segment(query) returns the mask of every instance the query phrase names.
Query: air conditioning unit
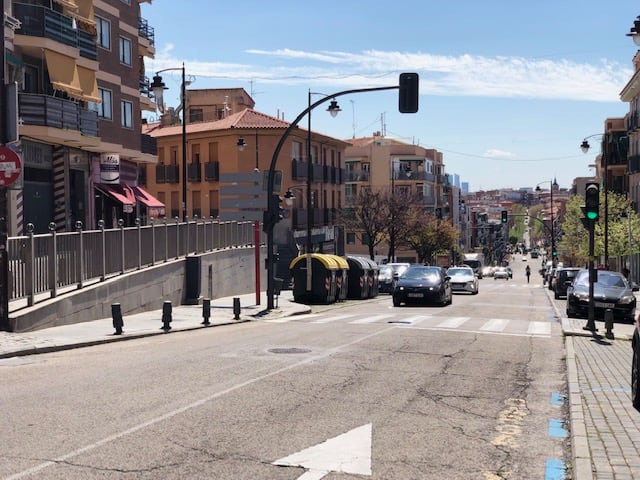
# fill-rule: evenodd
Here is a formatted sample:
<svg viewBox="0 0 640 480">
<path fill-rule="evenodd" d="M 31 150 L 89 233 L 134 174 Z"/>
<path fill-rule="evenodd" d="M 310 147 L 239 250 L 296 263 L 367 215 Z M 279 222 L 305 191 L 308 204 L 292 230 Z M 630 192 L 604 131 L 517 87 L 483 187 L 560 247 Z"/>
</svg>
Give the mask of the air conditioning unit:
<svg viewBox="0 0 640 480">
<path fill-rule="evenodd" d="M 21 21 L 5 13 L 4 16 L 5 26 L 9 27 L 10 28 L 14 31 L 17 29 L 21 28 Z"/>
</svg>

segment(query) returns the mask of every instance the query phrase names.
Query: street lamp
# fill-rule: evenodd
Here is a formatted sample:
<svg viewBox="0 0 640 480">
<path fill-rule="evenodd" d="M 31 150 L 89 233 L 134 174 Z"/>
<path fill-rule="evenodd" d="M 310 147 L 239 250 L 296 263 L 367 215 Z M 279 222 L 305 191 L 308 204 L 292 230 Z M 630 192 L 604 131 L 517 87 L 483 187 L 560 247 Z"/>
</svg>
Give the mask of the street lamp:
<svg viewBox="0 0 640 480">
<path fill-rule="evenodd" d="M 553 181 L 549 180 L 550 188 L 550 193 L 551 227 L 550 231 L 551 235 L 552 264 L 555 266 L 557 261 L 557 256 L 555 240 L 554 212 L 553 193 L 554 187 L 558 187 L 557 181 L 554 179 Z M 536 191 L 539 192 L 541 191 L 540 185 L 547 182 L 541 182 L 536 185 Z"/>
<path fill-rule="evenodd" d="M 259 151 L 258 134 L 258 130 L 256 127 L 255 134 L 255 163 L 254 172 L 260 172 L 259 165 Z M 237 141 L 236 146 L 240 152 L 244 151 L 247 144 L 244 138 L 240 137 Z"/>
<path fill-rule="evenodd" d="M 186 126 L 187 122 L 186 101 L 187 100 L 186 91 L 187 83 L 185 76 L 185 67 L 183 62 L 182 67 L 164 69 L 156 72 L 150 87 L 156 99 L 159 110 L 163 114 L 165 109 L 163 99 L 163 92 L 167 88 L 159 74 L 168 71 L 181 71 L 182 75 L 181 94 L 182 120 L 182 217 L 183 221 L 187 222 L 187 141 Z"/>
<path fill-rule="evenodd" d="M 268 173 L 267 188 L 267 202 L 268 200 L 267 213 L 272 214 L 278 207 L 277 203 L 274 197 L 274 188 L 276 173 L 276 165 L 279 154 L 286 140 L 291 132 L 299 123 L 305 115 L 309 113 L 316 107 L 332 98 L 332 100 L 328 110 L 337 114 L 340 109 L 334 97 L 355 93 L 369 92 L 396 89 L 400 89 L 399 85 L 392 86 L 364 88 L 341 91 L 329 96 L 323 98 L 310 105 L 297 116 L 290 124 L 285 131 L 278 142 L 274 151 Z M 274 309 L 274 289 L 275 285 L 274 272 L 274 224 L 264 225 L 264 229 L 267 237 L 267 310 Z M 417 81 L 416 83 L 416 98 L 417 96 Z"/>
<path fill-rule="evenodd" d="M 634 43 L 638 46 L 640 46 L 640 16 L 638 16 L 634 22 L 634 26 L 630 28 L 630 32 L 625 35 L 631 37 Z"/>
</svg>

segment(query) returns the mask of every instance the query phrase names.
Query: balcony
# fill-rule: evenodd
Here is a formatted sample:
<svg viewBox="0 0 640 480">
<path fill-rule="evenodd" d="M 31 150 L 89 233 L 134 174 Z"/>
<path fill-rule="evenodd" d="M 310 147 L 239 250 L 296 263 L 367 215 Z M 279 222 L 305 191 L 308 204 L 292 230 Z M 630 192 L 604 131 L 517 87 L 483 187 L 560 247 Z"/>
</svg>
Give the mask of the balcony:
<svg viewBox="0 0 640 480">
<path fill-rule="evenodd" d="M 205 165 L 205 180 L 210 181 L 219 181 L 219 162 L 206 162 Z"/>
<path fill-rule="evenodd" d="M 148 21 L 142 18 L 138 18 L 138 32 L 141 37 L 147 39 L 152 47 L 155 43 L 155 35 L 154 28 L 149 26 Z"/>
<path fill-rule="evenodd" d="M 24 125 L 42 126 L 77 131 L 84 135 L 94 137 L 99 137 L 98 117 L 97 112 L 83 108 L 73 101 L 40 94 L 20 93 L 18 99 L 19 117 Z"/>
<path fill-rule="evenodd" d="M 161 164 L 156 166 L 156 183 L 179 183 L 179 169 L 178 165 L 171 164 L 167 165 Z M 172 213 L 172 217 L 177 216 Z"/>
<path fill-rule="evenodd" d="M 191 182 L 201 182 L 202 176 L 202 167 L 201 163 L 191 163 L 187 165 L 188 175 L 188 180 Z"/>
<path fill-rule="evenodd" d="M 23 23 L 17 33 L 20 35 L 47 38 L 78 49 L 80 56 L 93 60 L 97 60 L 97 48 L 94 35 L 72 26 L 72 18 L 57 12 L 47 7 L 34 5 L 30 5 L 19 3 L 13 3 L 13 15 Z M 19 45 L 19 40 L 15 42 Z"/>
<path fill-rule="evenodd" d="M 345 182 L 369 182 L 370 173 L 369 171 L 359 170 L 345 170 Z"/>
<path fill-rule="evenodd" d="M 157 139 L 147 134 L 141 134 L 141 153 L 145 153 L 155 155 L 157 155 Z"/>
</svg>

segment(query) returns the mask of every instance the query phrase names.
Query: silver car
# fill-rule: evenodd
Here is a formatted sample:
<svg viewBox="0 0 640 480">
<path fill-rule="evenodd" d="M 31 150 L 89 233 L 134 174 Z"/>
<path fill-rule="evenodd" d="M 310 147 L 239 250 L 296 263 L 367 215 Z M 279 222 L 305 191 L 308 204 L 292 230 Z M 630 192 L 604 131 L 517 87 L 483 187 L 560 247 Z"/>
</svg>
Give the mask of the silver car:
<svg viewBox="0 0 640 480">
<path fill-rule="evenodd" d="M 479 282 L 477 277 L 474 273 L 472 268 L 464 266 L 452 267 L 447 270 L 447 274 L 450 278 L 450 282 L 453 292 L 468 292 L 474 295 L 479 293 Z"/>
</svg>

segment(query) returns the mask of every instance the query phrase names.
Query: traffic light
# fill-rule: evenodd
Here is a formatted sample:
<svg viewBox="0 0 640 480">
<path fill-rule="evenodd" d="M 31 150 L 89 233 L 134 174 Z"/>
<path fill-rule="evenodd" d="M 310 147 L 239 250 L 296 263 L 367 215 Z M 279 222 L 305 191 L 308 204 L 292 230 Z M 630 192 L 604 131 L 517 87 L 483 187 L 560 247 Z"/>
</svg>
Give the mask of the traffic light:
<svg viewBox="0 0 640 480">
<path fill-rule="evenodd" d="M 508 213 L 506 210 L 502 210 L 501 215 L 501 222 L 504 224 L 506 224 L 508 220 Z"/>
<path fill-rule="evenodd" d="M 552 250 L 552 258 L 555 258 L 553 259 L 557 258 L 557 252 L 554 248 L 554 250 Z"/>
<path fill-rule="evenodd" d="M 282 201 L 279 195 L 273 194 L 271 200 L 268 204 L 268 208 L 263 213 L 263 231 L 266 232 L 273 229 L 276 223 L 280 221 L 284 216 L 284 209 L 279 205 Z"/>
<path fill-rule="evenodd" d="M 399 79 L 399 113 L 416 113 L 418 109 L 419 81 L 419 75 L 416 73 L 401 73 Z"/>
<path fill-rule="evenodd" d="M 585 191 L 585 215 L 587 219 L 592 222 L 598 221 L 599 215 L 599 183 L 589 182 L 591 183 L 587 183 Z"/>
</svg>

